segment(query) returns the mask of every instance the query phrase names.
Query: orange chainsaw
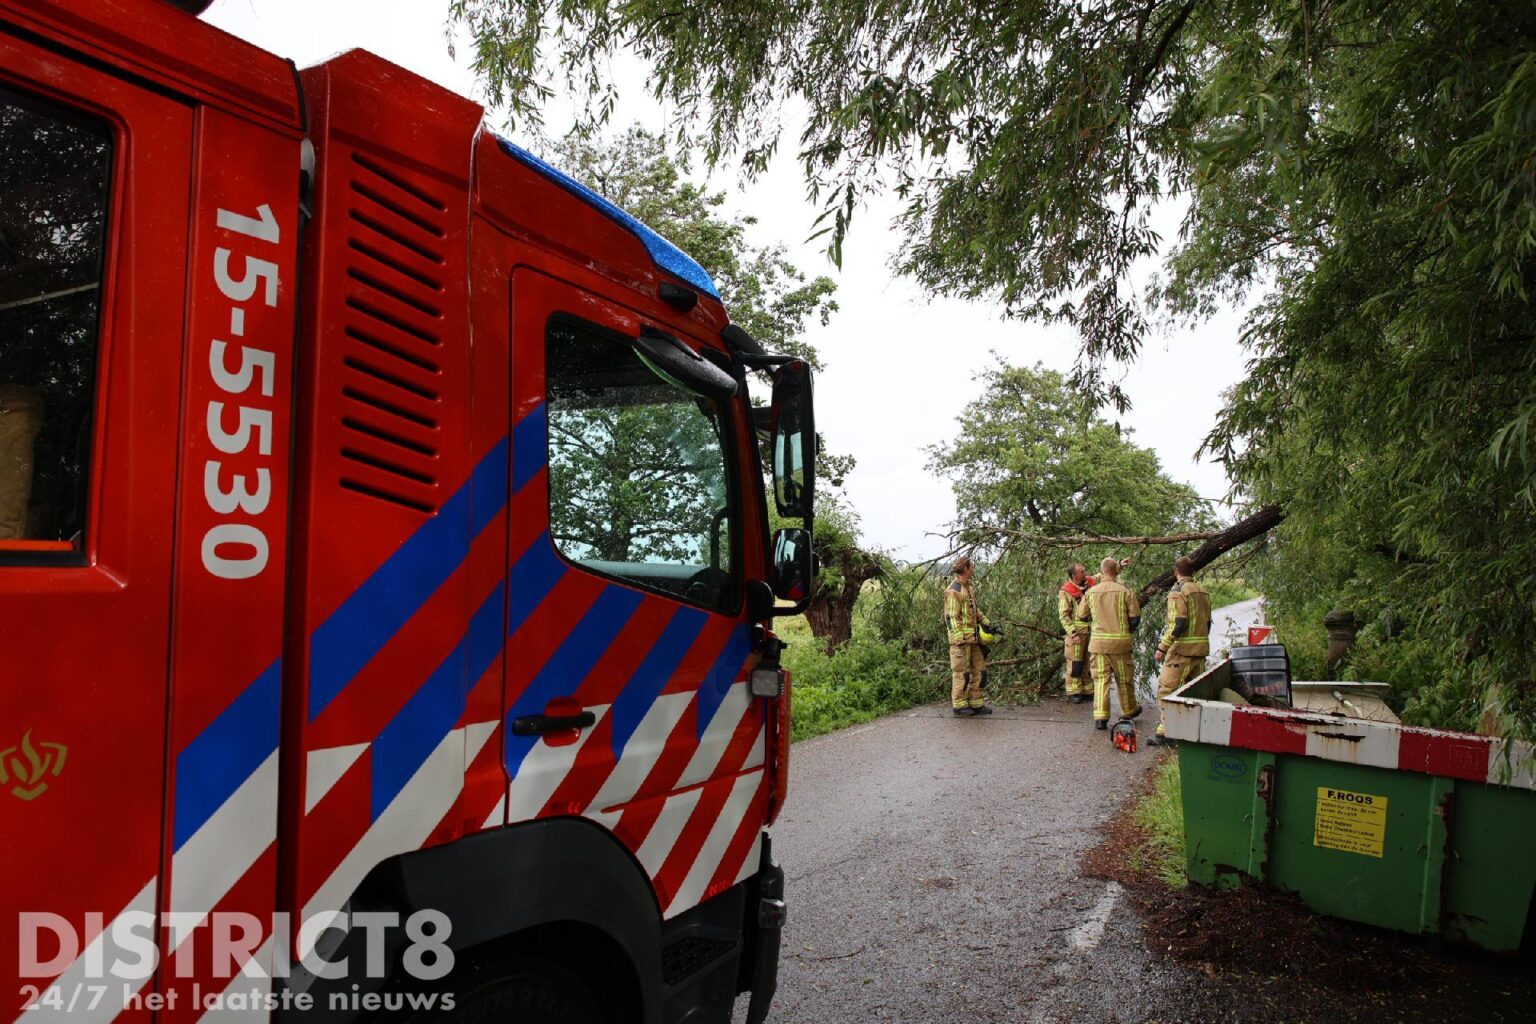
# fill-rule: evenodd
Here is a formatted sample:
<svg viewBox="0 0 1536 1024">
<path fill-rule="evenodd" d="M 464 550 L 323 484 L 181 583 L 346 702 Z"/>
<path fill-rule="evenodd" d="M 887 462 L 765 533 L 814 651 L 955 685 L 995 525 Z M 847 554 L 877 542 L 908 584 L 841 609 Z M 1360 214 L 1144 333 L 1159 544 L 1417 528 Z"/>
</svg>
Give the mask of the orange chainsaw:
<svg viewBox="0 0 1536 1024">
<path fill-rule="evenodd" d="M 1113 727 L 1110 734 L 1111 740 L 1116 749 L 1129 753 L 1135 753 L 1138 748 L 1137 733 L 1135 723 L 1128 718 L 1121 718 Z"/>
</svg>

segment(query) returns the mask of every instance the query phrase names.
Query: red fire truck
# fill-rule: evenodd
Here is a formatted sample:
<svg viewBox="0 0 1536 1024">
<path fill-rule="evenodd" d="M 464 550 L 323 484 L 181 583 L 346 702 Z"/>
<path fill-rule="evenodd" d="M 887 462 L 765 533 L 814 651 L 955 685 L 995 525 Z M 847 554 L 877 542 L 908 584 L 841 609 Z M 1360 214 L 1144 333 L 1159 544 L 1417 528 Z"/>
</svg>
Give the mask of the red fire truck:
<svg viewBox="0 0 1536 1024">
<path fill-rule="evenodd" d="M 774 993 L 784 886 L 766 834 L 786 794 L 789 696 L 770 619 L 799 610 L 810 579 L 814 433 L 807 366 L 765 351 L 727 317 L 712 280 L 693 260 L 601 197 L 483 125 L 480 107 L 362 51 L 303 70 L 198 21 L 190 6 L 148 0 L 0 0 L 0 912 L 0 956 L 14 1020 L 286 1020 L 727 1021 L 740 992 L 760 1022 Z M 770 534 L 759 441 L 767 441 L 776 512 L 801 523 Z M 748 381 L 772 380 L 772 404 L 754 416 Z"/>
</svg>

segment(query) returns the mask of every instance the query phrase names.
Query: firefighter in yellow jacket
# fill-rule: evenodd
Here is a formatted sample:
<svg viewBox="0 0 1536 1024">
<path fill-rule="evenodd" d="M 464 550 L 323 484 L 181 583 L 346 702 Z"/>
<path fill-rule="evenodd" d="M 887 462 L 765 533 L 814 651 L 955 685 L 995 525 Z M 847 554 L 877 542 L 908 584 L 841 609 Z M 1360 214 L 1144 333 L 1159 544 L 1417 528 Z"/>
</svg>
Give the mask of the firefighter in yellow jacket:
<svg viewBox="0 0 1536 1024">
<path fill-rule="evenodd" d="M 964 716 L 987 715 L 993 713 L 985 704 L 981 687 L 983 673 L 986 667 L 980 632 L 989 623 L 977 608 L 971 582 L 974 571 L 974 560 L 968 556 L 963 556 L 955 562 L 953 569 L 954 579 L 944 593 L 944 611 L 948 634 L 952 675 L 952 709 L 954 714 Z"/>
<path fill-rule="evenodd" d="M 1087 661 L 1088 628 L 1076 621 L 1076 606 L 1086 591 L 1098 581 L 1087 574 L 1085 568 L 1080 562 L 1069 566 L 1067 578 L 1058 590 L 1058 619 L 1064 631 L 1064 656 L 1066 664 L 1065 693 L 1071 703 L 1083 703 L 1092 699 L 1093 687 L 1091 671 Z"/>
<path fill-rule="evenodd" d="M 1140 607 L 1136 595 L 1117 580 L 1122 563 L 1112 558 L 1102 560 L 1100 581 L 1086 592 L 1077 605 L 1074 621 L 1092 625 L 1088 651 L 1093 664 L 1095 728 L 1107 730 L 1110 713 L 1109 683 L 1113 677 L 1118 690 L 1122 716 L 1136 718 L 1142 711 L 1135 697 L 1132 646 L 1134 633 L 1140 622 Z"/>
<path fill-rule="evenodd" d="M 1150 745 L 1166 745 L 1162 699 L 1192 678 L 1204 672 L 1209 651 L 1209 634 L 1211 623 L 1211 599 L 1204 587 L 1194 579 L 1192 562 L 1187 556 L 1180 556 L 1175 562 L 1175 583 L 1170 592 L 1167 607 L 1167 623 L 1155 657 L 1162 664 L 1158 687 L 1159 709 L 1159 724 Z"/>
</svg>

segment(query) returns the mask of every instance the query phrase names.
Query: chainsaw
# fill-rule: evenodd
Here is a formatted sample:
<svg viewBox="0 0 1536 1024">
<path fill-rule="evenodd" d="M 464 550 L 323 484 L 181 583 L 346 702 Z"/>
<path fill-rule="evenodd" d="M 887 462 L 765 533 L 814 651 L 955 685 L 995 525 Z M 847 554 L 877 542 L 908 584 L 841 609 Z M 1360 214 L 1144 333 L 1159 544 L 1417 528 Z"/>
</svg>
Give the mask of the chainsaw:
<svg viewBox="0 0 1536 1024">
<path fill-rule="evenodd" d="M 1138 748 L 1137 733 L 1135 723 L 1127 718 L 1121 718 L 1113 727 L 1110 733 L 1111 741 L 1116 749 L 1129 753 L 1135 753 Z"/>
</svg>

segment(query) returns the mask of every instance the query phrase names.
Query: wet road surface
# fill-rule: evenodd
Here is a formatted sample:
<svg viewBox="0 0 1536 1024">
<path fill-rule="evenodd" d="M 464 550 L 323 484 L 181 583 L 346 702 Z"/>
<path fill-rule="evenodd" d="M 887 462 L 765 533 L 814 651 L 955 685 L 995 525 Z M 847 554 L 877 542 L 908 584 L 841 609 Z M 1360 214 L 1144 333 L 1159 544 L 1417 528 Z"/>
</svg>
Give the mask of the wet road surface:
<svg viewBox="0 0 1536 1024">
<path fill-rule="evenodd" d="M 944 705 L 925 706 L 793 746 L 788 806 L 772 831 L 777 858 L 786 869 L 788 910 L 772 1024 L 865 1024 L 869 1022 L 1190 1022 L 1194 1024 L 1360 1020 L 1522 1020 L 1528 1003 L 1484 1013 L 1477 987 L 1424 1004 L 1419 996 L 1386 999 L 1300 987 L 1294 981 L 1188 968 L 1149 951 L 1137 914 L 1116 883 L 1080 876 L 1084 856 L 1100 841 L 1098 830 L 1131 795 L 1156 753 L 1123 754 L 1091 725 L 1091 707 L 1051 699 L 1039 705 L 998 709 L 986 718 L 955 718 Z M 1242 628 L 1259 617 L 1246 603 L 1217 610 L 1219 617 Z M 1139 723 L 1144 738 L 1155 728 L 1156 706 L 1149 704 Z"/>
<path fill-rule="evenodd" d="M 1160 1018 L 1155 999 L 1174 998 L 1187 1007 L 1193 985 L 1187 971 L 1158 962 L 1143 949 L 1137 921 L 1114 883 L 1079 877 L 1081 858 L 1098 840 L 1093 828 L 1111 816 L 1150 762 L 1150 753 L 1122 754 L 1091 726 L 1089 707 L 1052 700 L 1038 706 L 1000 709 L 989 718 L 955 718 L 942 706 L 927 706 L 794 746 L 789 807 L 773 830 L 776 854 L 787 871 L 789 912 L 774 1022 L 1140 1021 Z"/>
</svg>

